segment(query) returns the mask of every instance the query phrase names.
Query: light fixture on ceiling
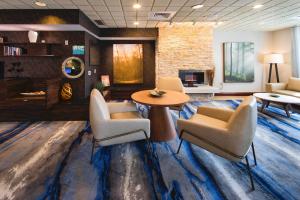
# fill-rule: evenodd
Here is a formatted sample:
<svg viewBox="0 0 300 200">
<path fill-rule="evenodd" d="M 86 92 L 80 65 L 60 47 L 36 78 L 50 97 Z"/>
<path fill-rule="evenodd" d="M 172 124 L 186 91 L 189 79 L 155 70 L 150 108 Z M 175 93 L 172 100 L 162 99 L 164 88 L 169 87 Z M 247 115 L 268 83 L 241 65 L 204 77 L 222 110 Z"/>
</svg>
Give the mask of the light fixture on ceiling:
<svg viewBox="0 0 300 200">
<path fill-rule="evenodd" d="M 39 6 L 40 7 L 46 7 L 47 5 L 45 2 L 41 1 L 35 1 L 35 5 Z"/>
<path fill-rule="evenodd" d="M 135 3 L 133 6 L 134 9 L 140 9 L 141 7 L 142 6 L 138 3 Z"/>
<path fill-rule="evenodd" d="M 137 26 L 138 24 L 139 26 L 139 22 L 137 21 L 136 20 L 133 24 Z"/>
<path fill-rule="evenodd" d="M 298 20 L 300 20 L 300 15 L 298 16 L 291 17 L 291 19 Z"/>
<path fill-rule="evenodd" d="M 253 9 L 258 9 L 263 7 L 265 5 L 259 4 L 255 5 L 254 4 Z"/>
<path fill-rule="evenodd" d="M 192 6 L 192 9 L 199 9 L 203 7 L 205 5 L 199 4 Z"/>
<path fill-rule="evenodd" d="M 222 21 L 216 21 L 213 25 L 214 27 L 218 27 L 224 24 L 224 22 Z"/>
</svg>

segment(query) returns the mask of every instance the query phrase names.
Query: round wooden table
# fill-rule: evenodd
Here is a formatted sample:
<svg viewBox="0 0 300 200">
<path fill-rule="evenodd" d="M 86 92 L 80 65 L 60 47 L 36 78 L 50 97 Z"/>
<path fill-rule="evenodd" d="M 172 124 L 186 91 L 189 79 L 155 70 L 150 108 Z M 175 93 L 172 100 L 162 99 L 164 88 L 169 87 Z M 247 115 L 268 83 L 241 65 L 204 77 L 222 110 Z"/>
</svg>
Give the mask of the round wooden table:
<svg viewBox="0 0 300 200">
<path fill-rule="evenodd" d="M 150 121 L 151 133 L 150 139 L 154 141 L 167 141 L 172 139 L 176 137 L 176 132 L 175 127 L 169 112 L 169 106 L 174 106 L 181 105 L 189 101 L 189 96 L 183 93 L 177 92 L 175 91 L 163 90 L 167 93 L 160 97 L 154 97 L 149 94 L 150 90 L 140 91 L 135 93 L 130 96 L 135 102 L 146 105 L 150 106 L 149 117 Z"/>
</svg>

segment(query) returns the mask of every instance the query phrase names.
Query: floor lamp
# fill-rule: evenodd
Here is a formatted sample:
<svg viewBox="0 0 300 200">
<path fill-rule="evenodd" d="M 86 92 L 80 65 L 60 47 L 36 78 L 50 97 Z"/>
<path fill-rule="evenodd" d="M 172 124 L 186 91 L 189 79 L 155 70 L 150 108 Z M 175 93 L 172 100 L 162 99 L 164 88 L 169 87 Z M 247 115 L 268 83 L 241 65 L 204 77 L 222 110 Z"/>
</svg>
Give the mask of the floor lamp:
<svg viewBox="0 0 300 200">
<path fill-rule="evenodd" d="M 283 55 L 281 54 L 268 54 L 264 56 L 264 61 L 265 63 L 269 63 L 270 65 L 269 72 L 268 83 L 272 82 L 271 81 L 272 72 L 272 68 L 273 64 L 275 64 L 276 78 L 278 83 L 279 81 L 280 83 L 278 69 L 278 64 L 282 64 L 284 62 L 283 57 Z"/>
</svg>

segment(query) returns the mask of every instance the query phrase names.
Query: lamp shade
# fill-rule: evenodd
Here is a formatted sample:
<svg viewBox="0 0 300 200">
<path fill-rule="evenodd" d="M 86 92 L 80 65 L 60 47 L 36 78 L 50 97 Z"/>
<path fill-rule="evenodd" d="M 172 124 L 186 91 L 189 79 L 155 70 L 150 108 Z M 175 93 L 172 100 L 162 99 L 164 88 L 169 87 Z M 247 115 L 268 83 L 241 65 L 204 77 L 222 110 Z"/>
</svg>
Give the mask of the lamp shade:
<svg viewBox="0 0 300 200">
<path fill-rule="evenodd" d="M 280 64 L 284 63 L 283 55 L 281 54 L 268 54 L 264 56 L 264 62 L 267 63 L 275 63 Z"/>
</svg>

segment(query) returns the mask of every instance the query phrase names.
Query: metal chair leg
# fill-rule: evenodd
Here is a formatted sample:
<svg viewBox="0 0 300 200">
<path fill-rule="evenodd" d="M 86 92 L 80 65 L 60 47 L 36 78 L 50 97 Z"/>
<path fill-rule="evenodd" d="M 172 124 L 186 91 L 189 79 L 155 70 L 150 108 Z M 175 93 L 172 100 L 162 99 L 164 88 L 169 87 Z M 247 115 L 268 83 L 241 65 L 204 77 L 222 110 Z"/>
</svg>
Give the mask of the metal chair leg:
<svg viewBox="0 0 300 200">
<path fill-rule="evenodd" d="M 183 140 L 182 138 L 181 140 L 177 151 L 177 155 L 179 153 Z"/>
<path fill-rule="evenodd" d="M 178 148 L 177 153 L 178 154 L 180 150 L 183 140 L 183 138 L 182 140 L 181 137 L 182 137 L 184 130 L 181 130 L 179 137 L 180 140 L 181 139 L 181 140 Z"/>
<path fill-rule="evenodd" d="M 251 183 L 252 190 L 255 190 L 253 179 L 251 172 L 251 170 L 248 159 L 247 154 L 245 158 L 246 159 L 247 169 L 250 179 Z"/>
<path fill-rule="evenodd" d="M 92 143 L 93 143 L 92 146 L 92 151 L 91 153 L 90 164 L 94 163 L 93 162 L 93 157 L 95 145 L 95 140 L 93 136 Z"/>
<path fill-rule="evenodd" d="M 255 151 L 254 145 L 252 142 L 251 148 L 252 146 L 252 151 L 255 165 L 256 167 L 257 163 Z"/>
<path fill-rule="evenodd" d="M 152 152 L 152 150 L 149 138 L 146 132 L 144 131 L 143 130 L 146 140 L 147 144 L 147 148 L 148 152 Z"/>
</svg>

